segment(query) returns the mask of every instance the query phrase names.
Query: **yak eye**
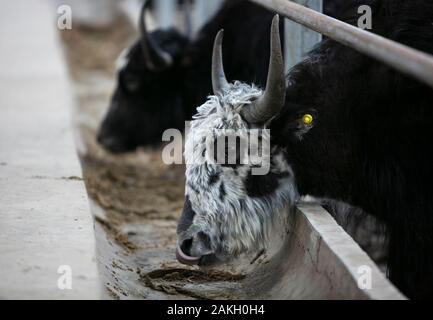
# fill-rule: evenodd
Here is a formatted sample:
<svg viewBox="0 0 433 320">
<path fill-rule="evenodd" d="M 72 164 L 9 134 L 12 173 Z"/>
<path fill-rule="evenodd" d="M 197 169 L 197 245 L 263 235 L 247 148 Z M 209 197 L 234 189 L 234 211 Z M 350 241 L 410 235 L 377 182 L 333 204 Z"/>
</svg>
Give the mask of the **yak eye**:
<svg viewBox="0 0 433 320">
<path fill-rule="evenodd" d="M 130 92 L 135 92 L 139 88 L 141 83 L 139 78 L 137 76 L 130 74 L 128 74 L 123 77 L 123 83 L 126 89 Z"/>
</svg>

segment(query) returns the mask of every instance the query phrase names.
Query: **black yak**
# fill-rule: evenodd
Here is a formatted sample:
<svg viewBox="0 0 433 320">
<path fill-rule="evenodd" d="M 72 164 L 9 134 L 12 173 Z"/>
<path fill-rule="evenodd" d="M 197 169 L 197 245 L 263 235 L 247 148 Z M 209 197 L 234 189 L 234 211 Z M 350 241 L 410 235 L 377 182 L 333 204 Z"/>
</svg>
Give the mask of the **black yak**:
<svg viewBox="0 0 433 320">
<path fill-rule="evenodd" d="M 385 224 L 389 243 L 388 260 L 388 274 L 391 280 L 403 293 L 412 298 L 433 298 L 433 155 L 430 151 L 433 135 L 433 89 L 424 84 L 356 51 L 325 38 L 309 57 L 289 71 L 287 88 L 285 82 L 278 29 L 276 19 L 273 25 L 270 70 L 265 89 L 242 82 L 228 82 L 224 74 L 221 53 L 222 32 L 216 37 L 214 50 L 213 81 L 214 94 L 199 108 L 192 123 L 194 143 L 187 138 L 185 155 L 187 162 L 186 177 L 186 195 L 184 211 L 178 226 L 179 242 L 177 253 L 180 261 L 186 263 L 199 263 L 217 260 L 225 261 L 250 250 L 258 249 L 274 215 L 303 195 L 311 195 L 318 198 L 338 200 L 363 209 Z M 428 0 L 361 0 L 358 5 L 370 5 L 373 13 L 373 32 L 433 55 L 433 2 Z M 270 140 L 269 174 L 254 176 L 255 162 L 240 162 L 236 153 L 236 165 L 215 162 L 212 154 L 199 163 L 187 161 L 194 158 L 194 152 L 206 153 L 209 146 L 206 142 L 205 135 L 223 135 L 231 129 L 243 134 L 252 128 L 269 129 L 269 137 L 262 135 L 262 140 Z M 347 13 L 347 23 L 356 24 L 357 2 L 355 1 Z"/>
</svg>

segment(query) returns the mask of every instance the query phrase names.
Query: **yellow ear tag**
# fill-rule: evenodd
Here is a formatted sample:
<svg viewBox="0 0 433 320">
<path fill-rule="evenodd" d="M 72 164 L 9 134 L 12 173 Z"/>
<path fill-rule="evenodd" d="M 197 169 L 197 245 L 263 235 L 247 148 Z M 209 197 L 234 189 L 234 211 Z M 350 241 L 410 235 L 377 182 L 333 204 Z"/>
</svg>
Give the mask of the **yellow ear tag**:
<svg viewBox="0 0 433 320">
<path fill-rule="evenodd" d="M 310 114 L 304 114 L 302 118 L 302 122 L 306 125 L 310 125 L 313 123 L 313 119 L 314 120 L 312 115 Z"/>
</svg>

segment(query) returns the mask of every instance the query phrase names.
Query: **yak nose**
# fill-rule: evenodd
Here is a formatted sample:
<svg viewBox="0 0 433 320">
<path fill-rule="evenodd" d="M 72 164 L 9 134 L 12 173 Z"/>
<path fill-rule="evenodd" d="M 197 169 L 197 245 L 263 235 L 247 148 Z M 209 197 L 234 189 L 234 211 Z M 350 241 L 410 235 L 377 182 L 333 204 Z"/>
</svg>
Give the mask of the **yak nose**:
<svg viewBox="0 0 433 320">
<path fill-rule="evenodd" d="M 192 256 L 191 253 L 192 244 L 193 240 L 191 237 L 190 239 L 183 240 L 181 244 L 180 243 L 180 248 L 182 252 L 189 256 Z"/>
<path fill-rule="evenodd" d="M 119 153 L 127 151 L 123 143 L 118 139 L 114 137 L 108 136 L 102 134 L 98 134 L 97 137 L 97 142 L 105 149 L 110 152 L 115 153 Z"/>
<path fill-rule="evenodd" d="M 183 241 L 182 241 L 180 245 L 179 244 L 176 250 L 176 257 L 179 262 L 183 264 L 190 265 L 195 265 L 199 263 L 201 257 L 194 257 L 191 255 L 191 251 L 193 240 L 194 239 L 187 239 Z"/>
<path fill-rule="evenodd" d="M 179 262 L 189 265 L 194 265 L 199 263 L 201 258 L 212 253 L 209 236 L 202 232 L 198 232 L 194 237 L 186 239 L 180 242 L 177 248 L 176 252 L 176 256 Z"/>
</svg>

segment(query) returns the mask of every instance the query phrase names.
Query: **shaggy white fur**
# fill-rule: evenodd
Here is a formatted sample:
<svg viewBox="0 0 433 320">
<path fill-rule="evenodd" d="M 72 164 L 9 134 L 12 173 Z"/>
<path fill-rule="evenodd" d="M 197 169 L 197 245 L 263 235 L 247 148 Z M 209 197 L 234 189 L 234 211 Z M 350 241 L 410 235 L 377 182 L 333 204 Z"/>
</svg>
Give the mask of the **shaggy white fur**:
<svg viewBox="0 0 433 320">
<path fill-rule="evenodd" d="M 274 226 L 274 221 L 281 221 L 279 215 L 289 215 L 289 209 L 297 199 L 298 195 L 292 170 L 286 161 L 282 151 L 275 148 L 270 151 L 270 155 L 267 159 L 269 167 L 269 176 L 255 177 L 257 179 L 277 179 L 275 186 L 264 196 L 248 195 L 247 181 L 251 174 L 251 170 L 256 164 L 254 158 L 245 164 L 234 166 L 227 166 L 218 164 L 212 161 L 213 155 L 208 155 L 209 143 L 209 137 L 215 138 L 234 133 L 245 139 L 251 126 L 241 117 L 240 111 L 263 94 L 261 89 L 239 82 L 234 82 L 223 93 L 217 96 L 210 96 L 204 104 L 197 108 L 198 113 L 194 116 L 191 125 L 191 132 L 187 135 L 185 148 L 186 172 L 186 187 L 185 192 L 189 199 L 195 214 L 192 224 L 187 231 L 180 235 L 180 240 L 191 239 L 200 232 L 204 232 L 210 239 L 211 252 L 215 254 L 221 260 L 227 260 L 242 253 L 257 251 L 265 247 L 269 233 Z M 203 246 L 194 239 L 191 251 L 192 255 L 203 250 Z M 269 142 L 270 137 L 266 130 L 262 130 L 261 141 Z M 206 157 L 202 156 L 207 153 Z"/>
</svg>

